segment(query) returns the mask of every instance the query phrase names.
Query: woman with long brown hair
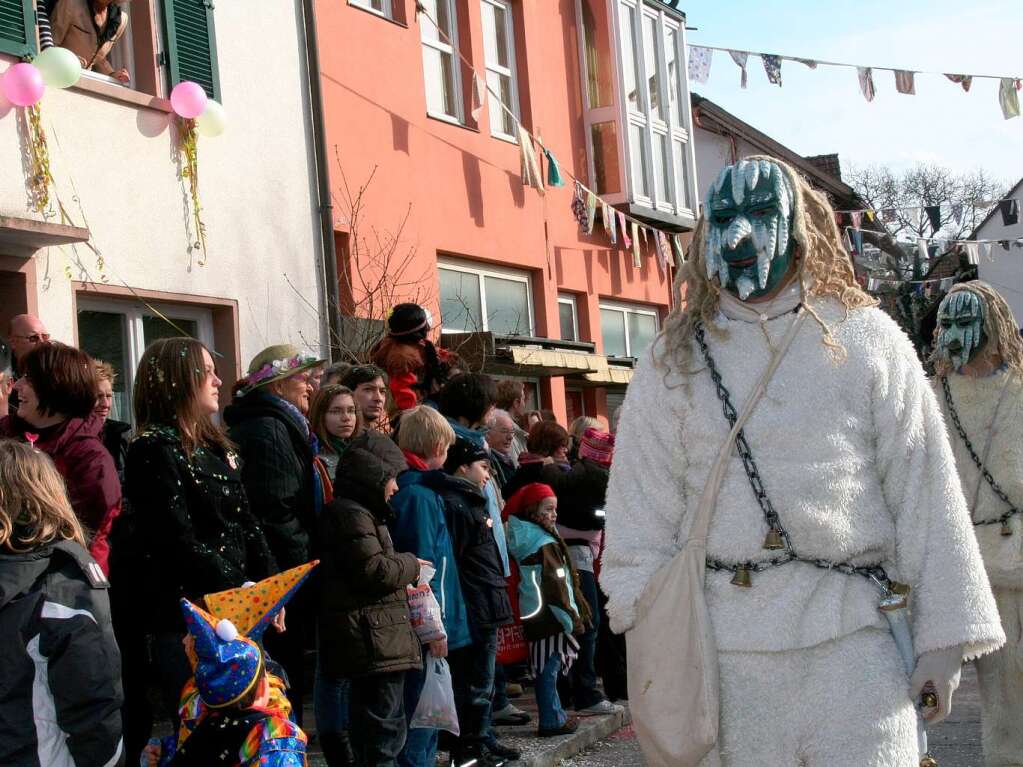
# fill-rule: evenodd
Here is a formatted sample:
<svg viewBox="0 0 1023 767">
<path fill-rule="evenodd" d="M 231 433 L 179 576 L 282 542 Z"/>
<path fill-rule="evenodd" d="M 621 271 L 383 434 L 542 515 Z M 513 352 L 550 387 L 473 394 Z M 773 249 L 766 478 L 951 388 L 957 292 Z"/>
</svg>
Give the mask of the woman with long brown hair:
<svg viewBox="0 0 1023 767">
<path fill-rule="evenodd" d="M 118 572 L 115 551 L 114 585 L 119 604 L 145 606 L 146 614 L 133 616 L 152 636 L 153 662 L 168 714 L 176 717 L 178 695 L 191 673 L 181 642 L 186 632 L 178 602 L 182 596 L 192 601 L 202 600 L 205 594 L 239 586 L 248 581 L 258 581 L 276 572 L 277 566 L 255 517 L 251 514 L 242 481 L 240 462 L 232 444 L 212 418 L 218 411 L 220 382 L 211 354 L 202 343 L 188 337 L 157 340 L 145 350 L 135 378 L 134 405 L 138 434 L 129 449 L 126 464 L 126 495 L 133 520 L 133 546 L 143 558 L 126 572 Z M 145 598 L 133 598 L 133 584 L 144 584 Z"/>
<path fill-rule="evenodd" d="M 312 433 L 317 437 L 319 445 L 318 459 L 322 462 L 328 473 L 331 483 L 333 483 L 340 458 L 349 447 L 354 437 L 362 431 L 362 420 L 355 402 L 353 391 L 339 384 L 325 385 L 315 393 L 310 407 L 309 420 Z"/>
<path fill-rule="evenodd" d="M 49 456 L 29 445 L 0 439 L 0 584 L 0 668 L 4 668 L 5 682 L 0 701 L 0 765 L 115 764 L 121 756 L 121 672 L 118 650 L 111 627 L 106 578 L 86 549 L 83 531 L 66 493 L 64 482 Z"/>
</svg>

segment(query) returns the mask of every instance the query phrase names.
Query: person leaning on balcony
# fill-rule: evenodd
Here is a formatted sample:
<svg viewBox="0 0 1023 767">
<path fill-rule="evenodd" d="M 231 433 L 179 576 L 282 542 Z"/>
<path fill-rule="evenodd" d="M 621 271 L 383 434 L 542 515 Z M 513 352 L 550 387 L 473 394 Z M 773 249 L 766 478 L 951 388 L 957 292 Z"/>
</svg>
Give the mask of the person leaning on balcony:
<svg viewBox="0 0 1023 767">
<path fill-rule="evenodd" d="M 54 44 L 68 49 L 78 56 L 82 67 L 114 78 L 123 83 L 129 82 L 130 75 L 125 67 L 115 70 L 108 59 L 113 47 L 121 40 L 128 26 L 128 13 L 122 6 L 110 0 L 59 0 L 50 10 L 50 20 Z"/>
</svg>

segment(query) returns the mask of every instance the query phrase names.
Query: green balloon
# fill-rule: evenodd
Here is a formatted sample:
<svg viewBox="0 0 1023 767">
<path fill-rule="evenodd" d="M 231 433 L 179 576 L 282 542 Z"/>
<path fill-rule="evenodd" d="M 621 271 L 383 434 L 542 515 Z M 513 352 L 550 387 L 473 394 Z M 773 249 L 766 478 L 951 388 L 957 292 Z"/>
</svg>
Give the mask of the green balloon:
<svg viewBox="0 0 1023 767">
<path fill-rule="evenodd" d="M 209 99 L 204 111 L 196 120 L 196 127 L 198 132 L 202 135 L 208 137 L 216 137 L 222 134 L 226 128 L 227 124 L 226 110 L 216 101 Z"/>
<path fill-rule="evenodd" d="M 82 69 L 78 56 L 68 49 L 60 47 L 50 47 L 41 52 L 32 62 L 41 72 L 44 82 L 49 88 L 64 89 L 75 85 L 81 77 Z"/>
</svg>

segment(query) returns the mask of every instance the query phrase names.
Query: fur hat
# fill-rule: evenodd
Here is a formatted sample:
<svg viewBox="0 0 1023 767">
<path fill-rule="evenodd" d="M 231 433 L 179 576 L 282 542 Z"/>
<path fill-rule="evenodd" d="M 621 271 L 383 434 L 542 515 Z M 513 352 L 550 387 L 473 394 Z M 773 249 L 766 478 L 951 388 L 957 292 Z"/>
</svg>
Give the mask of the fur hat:
<svg viewBox="0 0 1023 767">
<path fill-rule="evenodd" d="M 405 338 L 414 339 L 424 337 L 432 327 L 432 319 L 429 312 L 420 305 L 413 303 L 402 303 L 393 307 L 387 319 L 389 335 L 399 339 Z"/>
<path fill-rule="evenodd" d="M 483 460 L 489 461 L 489 455 L 483 447 L 460 436 L 449 449 L 444 469 L 449 474 L 454 474 L 459 467 Z"/>
<path fill-rule="evenodd" d="M 606 466 L 610 466 L 612 461 L 615 439 L 613 435 L 591 427 L 586 430 L 580 442 L 578 453 L 580 458 L 585 458 Z"/>
<path fill-rule="evenodd" d="M 290 377 L 304 371 L 324 364 L 326 361 L 301 351 L 295 345 L 281 344 L 265 348 L 253 358 L 249 365 L 247 374 L 237 392 L 241 396 L 270 383 Z"/>
</svg>

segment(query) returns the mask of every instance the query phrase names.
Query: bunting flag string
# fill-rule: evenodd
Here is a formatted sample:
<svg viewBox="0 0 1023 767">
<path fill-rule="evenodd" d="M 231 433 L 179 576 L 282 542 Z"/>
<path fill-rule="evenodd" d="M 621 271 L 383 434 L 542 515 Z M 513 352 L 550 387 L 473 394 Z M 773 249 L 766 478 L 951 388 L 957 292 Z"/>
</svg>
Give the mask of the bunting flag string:
<svg viewBox="0 0 1023 767">
<path fill-rule="evenodd" d="M 992 200 L 976 200 L 971 203 L 964 204 L 960 203 L 939 205 L 902 205 L 889 208 L 876 209 L 870 208 L 834 210 L 836 216 L 843 217 L 858 214 L 866 215 L 871 221 L 879 214 L 883 222 L 890 223 L 896 221 L 900 213 L 904 214 L 903 218 L 919 218 L 919 211 L 927 212 L 929 218 L 932 214 L 927 210 L 934 209 L 940 210 L 949 208 L 954 219 L 959 220 L 965 211 L 964 205 L 976 210 L 998 206 L 1010 208 L 1006 211 L 1011 217 L 1012 209 L 1018 211 L 1023 198 L 1007 198 Z M 839 220 L 839 226 L 843 222 Z M 1011 225 L 1014 221 L 1005 225 Z"/>
<path fill-rule="evenodd" d="M 822 66 L 856 69 L 861 92 L 866 101 L 871 102 L 876 94 L 873 72 L 878 70 L 891 71 L 894 75 L 896 91 L 901 94 L 915 95 L 915 79 L 918 74 L 943 76 L 953 83 L 961 86 L 964 92 L 969 92 L 975 79 L 990 79 L 999 81 L 998 99 L 1004 120 L 1021 115 L 1019 91 L 1023 90 L 1023 75 L 995 75 L 950 73 L 853 64 L 771 53 L 744 50 L 717 46 L 689 45 L 688 50 L 690 79 L 701 84 L 708 81 L 713 52 L 720 51 L 728 54 L 740 70 L 740 87 L 746 89 L 748 82 L 748 60 L 750 56 L 760 56 L 768 82 L 781 86 L 781 63 L 786 60 L 798 62 L 812 69 Z"/>
<path fill-rule="evenodd" d="M 912 238 L 918 243 L 922 241 L 930 243 L 937 243 L 949 246 L 954 245 L 979 244 L 999 244 L 1005 249 L 1012 247 L 1023 248 L 1023 237 L 979 239 L 971 239 L 940 237 L 921 237 Z M 876 231 L 863 229 L 847 225 L 844 229 L 851 234 L 866 232 L 876 235 L 881 233 Z"/>
</svg>

